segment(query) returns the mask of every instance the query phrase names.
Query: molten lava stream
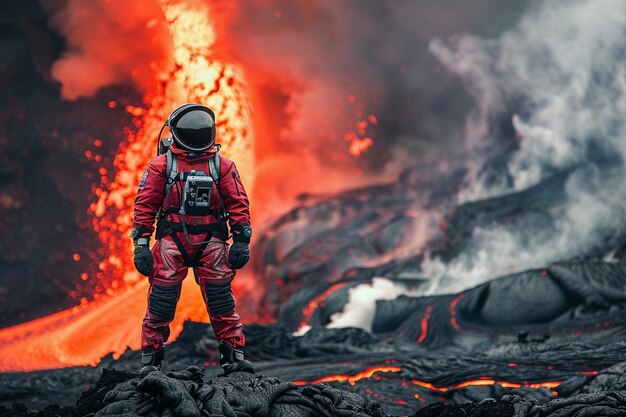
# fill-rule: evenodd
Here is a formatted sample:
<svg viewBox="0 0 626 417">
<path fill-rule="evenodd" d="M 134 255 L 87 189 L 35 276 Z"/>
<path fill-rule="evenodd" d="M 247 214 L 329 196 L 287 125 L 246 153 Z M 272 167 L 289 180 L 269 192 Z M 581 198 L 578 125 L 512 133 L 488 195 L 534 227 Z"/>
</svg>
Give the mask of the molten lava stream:
<svg viewBox="0 0 626 417">
<path fill-rule="evenodd" d="M 101 358 L 111 351 L 117 359 L 127 348 L 140 349 L 140 326 L 146 309 L 147 282 L 144 282 L 115 297 L 91 302 L 84 306 L 70 309 L 22 324 L 0 330 L 0 371 L 28 371 L 86 365 L 95 366 Z M 183 284 L 180 301 L 175 320 L 172 324 L 171 341 L 181 332 L 185 320 L 190 317 L 208 317 L 198 288 L 192 277 L 188 277 Z"/>
<path fill-rule="evenodd" d="M 402 368 L 395 366 L 379 366 L 366 369 L 357 373 L 354 375 L 339 374 L 329 375 L 310 381 L 299 380 L 293 381 L 294 384 L 299 385 L 305 385 L 329 382 L 347 382 L 353 386 L 357 383 L 356 382 L 362 379 L 367 379 L 378 373 L 385 373 L 389 372 L 394 373 L 401 372 Z"/>
</svg>

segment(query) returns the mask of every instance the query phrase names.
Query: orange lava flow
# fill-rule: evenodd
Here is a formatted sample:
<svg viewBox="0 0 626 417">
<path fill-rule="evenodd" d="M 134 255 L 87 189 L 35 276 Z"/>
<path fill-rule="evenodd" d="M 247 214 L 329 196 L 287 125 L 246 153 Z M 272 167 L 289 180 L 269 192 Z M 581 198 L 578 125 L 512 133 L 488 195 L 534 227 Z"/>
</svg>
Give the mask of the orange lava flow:
<svg viewBox="0 0 626 417">
<path fill-rule="evenodd" d="M 139 349 L 141 321 L 145 312 L 147 291 L 147 281 L 134 270 L 129 234 L 132 224 L 132 209 L 139 179 L 149 161 L 155 156 L 157 135 L 168 114 L 182 103 L 199 102 L 212 108 L 217 115 L 218 143 L 224 145 L 223 155 L 234 155 L 240 172 L 252 183 L 254 176 L 252 163 L 253 153 L 253 138 L 250 105 L 242 72 L 234 65 L 220 61 L 212 55 L 211 48 L 216 38 L 207 3 L 195 1 L 157 0 L 169 27 L 174 47 L 171 67 L 160 73 L 154 81 L 154 89 L 144 95 L 144 106 L 126 108 L 134 117 L 134 128 L 127 129 L 127 141 L 121 145 L 114 161 L 116 172 L 112 178 L 103 170 L 100 184 L 92 189 L 98 200 L 90 206 L 90 212 L 93 216 L 93 227 L 103 244 L 107 257 L 99 262 L 98 283 L 93 301 L 87 301 L 80 306 L 22 324 L 0 330 L 0 371 L 24 371 L 80 365 L 94 365 L 110 351 L 118 356 L 128 348 Z M 172 340 L 178 335 L 185 320 L 207 321 L 207 314 L 198 289 L 192 279 L 186 279 L 172 328 Z"/>
<path fill-rule="evenodd" d="M 107 354 L 112 352 L 116 359 L 128 348 L 140 349 L 140 328 L 146 306 L 147 290 L 147 282 L 143 282 L 113 297 L 92 302 L 18 325 L 0 330 L 0 371 L 4 372 L 41 370 L 83 365 L 94 366 Z M 204 310 L 197 287 L 193 279 L 186 279 L 183 284 L 177 316 L 171 326 L 173 339 L 181 332 L 186 317 L 201 315 Z"/>
<path fill-rule="evenodd" d="M 355 385 L 356 381 L 366 378 L 369 378 L 376 373 L 381 372 L 401 372 L 402 369 L 400 367 L 388 366 L 382 366 L 380 367 L 374 367 L 366 369 L 354 375 L 347 375 L 343 374 L 331 375 L 327 376 L 311 381 L 304 381 L 300 380 L 296 381 L 292 381 L 297 385 L 304 385 L 321 383 L 326 382 L 347 382 L 351 385 Z"/>
<path fill-rule="evenodd" d="M 557 388 L 561 383 L 557 381 L 551 381 L 536 383 L 529 383 L 525 382 L 519 383 L 500 381 L 486 377 L 482 377 L 478 379 L 462 382 L 454 385 L 443 387 L 439 387 L 428 382 L 417 380 L 411 380 L 410 382 L 415 385 L 434 391 L 441 392 L 446 392 L 453 389 L 458 389 L 471 386 L 490 386 L 498 384 L 505 388 L 518 388 L 525 387 L 535 389 L 543 388 L 552 389 Z M 305 385 L 329 382 L 347 382 L 351 385 L 355 385 L 357 381 L 371 377 L 375 374 L 381 372 L 389 372 L 394 373 L 401 372 L 402 368 L 394 366 L 382 366 L 378 367 L 374 367 L 363 370 L 354 375 L 338 374 L 325 376 L 311 381 L 298 380 L 293 382 L 297 385 Z M 551 391 L 554 396 L 558 395 L 558 391 Z"/>
<path fill-rule="evenodd" d="M 432 306 L 428 306 L 425 313 L 421 323 L 421 333 L 417 340 L 417 343 L 422 343 L 425 339 L 427 335 L 428 321 L 430 318 L 432 310 Z"/>
<path fill-rule="evenodd" d="M 445 392 L 451 389 L 457 389 L 472 386 L 489 386 L 498 384 L 505 388 L 515 388 L 526 387 L 535 389 L 542 388 L 546 388 L 550 389 L 558 387 L 561 383 L 556 381 L 552 381 L 539 383 L 516 383 L 504 381 L 499 381 L 488 378 L 482 378 L 474 380 L 466 381 L 458 384 L 446 387 L 437 387 L 431 383 L 417 380 L 411 380 L 411 383 L 434 391 Z"/>
</svg>

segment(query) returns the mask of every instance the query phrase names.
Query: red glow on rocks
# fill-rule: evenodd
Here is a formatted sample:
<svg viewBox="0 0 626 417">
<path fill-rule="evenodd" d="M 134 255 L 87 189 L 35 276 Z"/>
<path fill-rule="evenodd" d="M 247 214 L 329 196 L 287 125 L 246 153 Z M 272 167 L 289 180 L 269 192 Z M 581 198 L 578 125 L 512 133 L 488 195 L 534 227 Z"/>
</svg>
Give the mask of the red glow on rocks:
<svg viewBox="0 0 626 417">
<path fill-rule="evenodd" d="M 460 300 L 464 295 L 464 293 L 462 293 L 458 295 L 451 301 L 450 306 L 450 323 L 452 327 L 456 330 L 460 330 L 460 327 L 457 320 L 456 315 L 456 306 Z"/>
<path fill-rule="evenodd" d="M 322 293 L 312 299 L 302 311 L 302 318 L 299 327 L 298 331 L 300 331 L 307 327 L 315 310 L 317 309 L 318 305 L 328 298 L 329 295 L 346 285 L 346 283 L 336 283 L 332 285 Z"/>
</svg>

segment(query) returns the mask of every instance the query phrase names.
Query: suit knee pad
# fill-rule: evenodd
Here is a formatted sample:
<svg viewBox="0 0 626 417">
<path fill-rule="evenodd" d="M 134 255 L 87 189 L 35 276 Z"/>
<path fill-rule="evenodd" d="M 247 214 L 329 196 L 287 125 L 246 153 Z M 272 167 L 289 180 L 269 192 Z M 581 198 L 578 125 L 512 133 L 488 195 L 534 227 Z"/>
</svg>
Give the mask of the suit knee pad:
<svg viewBox="0 0 626 417">
<path fill-rule="evenodd" d="M 172 319 L 174 318 L 179 292 L 181 285 L 179 284 L 174 286 L 168 287 L 153 285 L 151 294 L 150 295 L 150 302 L 149 311 L 152 316 L 163 319 Z"/>
<path fill-rule="evenodd" d="M 213 284 L 205 283 L 205 289 L 207 300 L 207 306 L 211 315 L 220 316 L 232 311 L 235 307 L 235 302 L 231 288 L 231 283 L 221 284 Z"/>
</svg>

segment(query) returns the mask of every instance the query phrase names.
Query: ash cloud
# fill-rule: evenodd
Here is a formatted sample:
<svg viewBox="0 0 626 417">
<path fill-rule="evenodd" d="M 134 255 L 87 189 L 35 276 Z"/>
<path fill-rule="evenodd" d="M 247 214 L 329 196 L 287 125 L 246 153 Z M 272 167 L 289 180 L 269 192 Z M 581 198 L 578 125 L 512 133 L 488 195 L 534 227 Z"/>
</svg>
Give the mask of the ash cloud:
<svg viewBox="0 0 626 417">
<path fill-rule="evenodd" d="M 434 39 L 429 46 L 443 64 L 461 76 L 476 100 L 476 109 L 466 118 L 467 145 L 490 156 L 473 162 L 464 188 L 458 195 L 459 202 L 470 202 L 521 191 L 538 184 L 555 175 L 565 175 L 565 204 L 552 210 L 549 225 L 539 222 L 521 227 L 517 224 L 487 226 L 474 229 L 469 249 L 450 262 L 444 263 L 437 259 L 425 262 L 424 269 L 437 278 L 433 291 L 450 291 L 472 286 L 505 271 L 545 266 L 553 262 L 587 254 L 595 247 L 625 233 L 624 204 L 626 193 L 623 161 L 626 154 L 626 69 L 623 58 L 626 47 L 626 4 L 620 1 L 603 0 L 599 1 L 549 1 L 536 3 L 514 28 L 493 40 L 465 34 L 448 40 Z M 503 164 L 494 164 L 493 153 L 484 150 L 512 147 Z M 514 130 L 517 140 L 503 136 L 496 122 L 504 117 Z"/>
<path fill-rule="evenodd" d="M 395 180 L 404 169 L 419 163 L 463 153 L 462 136 L 464 117 L 472 103 L 456 74 L 451 73 L 430 53 L 428 45 L 433 36 L 449 36 L 460 31 L 469 31 L 486 35 L 498 34 L 517 21 L 527 2 L 523 1 L 505 5 L 495 0 L 481 0 L 470 3 L 447 1 L 404 1 L 384 2 L 370 0 L 348 1 L 273 1 L 247 0 L 240 3 L 237 16 L 218 16 L 215 20 L 223 25 L 216 47 L 242 64 L 251 87 L 256 96 L 257 134 L 257 201 L 275 208 L 299 193 L 333 193 L 347 188 Z M 344 133 L 357 130 L 355 124 L 370 115 L 376 116 L 378 123 L 369 125 L 363 135 L 373 138 L 373 146 L 356 159 L 348 153 L 349 144 L 344 138 Z M 282 190 L 278 197 L 266 184 L 277 184 Z M 284 176 L 285 171 L 298 174 Z M 220 8 L 211 6 L 218 14 Z"/>
<path fill-rule="evenodd" d="M 428 43 L 432 36 L 446 36 L 465 30 L 488 35 L 498 33 L 515 22 L 526 5 L 526 0 L 505 5 L 496 0 L 480 0 L 468 5 L 450 0 L 437 2 L 408 0 L 385 2 L 371 0 L 333 1 L 280 1 L 247 0 L 236 2 L 217 0 L 209 3 L 211 16 L 218 35 L 216 44 L 211 47 L 216 57 L 241 64 L 249 81 L 256 118 L 255 126 L 257 171 L 256 204 L 259 213 L 267 213 L 302 193 L 331 193 L 351 187 L 392 180 L 405 168 L 425 160 L 434 160 L 464 150 L 458 145 L 463 126 L 463 117 L 471 102 L 457 77 L 447 72 L 428 50 Z M 50 25 L 64 35 L 68 49 L 53 66 L 52 77 L 61 83 L 63 97 L 69 99 L 87 97 L 109 85 L 136 85 L 143 91 L 154 87 L 156 71 L 168 68 L 170 37 L 157 1 L 128 3 L 117 0 L 95 2 L 40 0 L 50 15 Z M 349 154 L 350 143 L 344 135 L 360 131 L 357 123 L 369 120 L 371 114 L 377 118 L 377 124 L 370 123 L 358 136 L 374 138 L 373 146 L 358 158 Z M 286 176 L 285 171 L 299 174 Z"/>
<path fill-rule="evenodd" d="M 496 0 L 479 0 L 468 4 L 447 0 L 438 2 L 405 0 L 392 2 L 357 0 L 337 3 L 332 1 L 280 1 L 246 0 L 236 3 L 221 0 L 210 2 L 210 13 L 218 33 L 218 42 L 212 48 L 220 59 L 233 59 L 243 65 L 253 90 L 259 142 L 258 160 L 267 177 L 281 163 L 296 167 L 306 160 L 313 176 L 325 170 L 336 171 L 334 184 L 341 184 L 341 188 L 392 179 L 404 168 L 418 162 L 461 153 L 464 148 L 459 143 L 463 127 L 463 118 L 471 102 L 457 77 L 446 70 L 427 49 L 432 36 L 448 37 L 454 33 L 466 31 L 490 36 L 499 33 L 515 22 L 527 4 L 526 0 L 504 5 Z M 63 97 L 70 100 L 88 96 L 109 85 L 137 85 L 143 91 L 154 87 L 156 71 L 168 69 L 171 38 L 157 1 L 127 3 L 119 0 L 84 2 L 77 0 L 39 0 L 50 15 L 50 25 L 66 39 L 67 49 L 52 67 L 52 77 L 61 83 Z M 359 136 L 374 138 L 374 145 L 356 160 L 348 152 L 349 144 L 344 137 L 346 133 L 358 131 L 357 122 L 367 120 L 370 114 L 378 119 Z M 324 190 L 308 180 L 304 181 L 315 193 Z"/>
<path fill-rule="evenodd" d="M 114 85 L 136 85 L 143 89 L 153 87 L 155 74 L 161 68 L 168 57 L 169 33 L 162 14 L 156 2 L 130 2 L 119 0 L 92 1 L 70 0 L 65 1 L 51 0 L 40 0 L 41 5 L 49 15 L 49 24 L 65 38 L 67 49 L 51 68 L 51 77 L 61 83 L 61 93 L 63 98 L 73 100 L 84 97 L 91 97 L 102 88 Z"/>
<path fill-rule="evenodd" d="M 471 103 L 455 74 L 449 74 L 429 51 L 428 45 L 433 36 L 449 36 L 461 30 L 484 34 L 499 33 L 517 20 L 526 2 L 503 6 L 498 1 L 482 0 L 471 3 L 416 1 L 381 2 L 369 0 L 340 2 L 328 1 L 302 2 L 281 1 L 271 2 L 247 0 L 240 7 L 239 16 L 229 24 L 229 45 L 237 45 L 230 52 L 238 60 L 254 68 L 248 75 L 254 83 L 284 99 L 285 121 L 275 129 L 280 138 L 278 145 L 291 152 L 310 142 L 312 150 L 328 149 L 329 145 L 336 145 L 341 156 L 347 153 L 342 133 L 353 128 L 356 120 L 373 113 L 380 121 L 368 133 L 374 137 L 374 147 L 362 156 L 368 168 L 377 169 L 383 156 L 389 163 L 390 151 L 395 145 L 415 151 L 412 162 L 425 156 L 441 156 L 443 147 L 458 140 L 462 132 L 463 118 Z M 337 159 L 328 150 L 324 156 L 328 166 Z M 355 103 L 348 102 L 349 96 L 354 96 Z M 359 110 L 363 116 L 354 116 Z"/>
</svg>

